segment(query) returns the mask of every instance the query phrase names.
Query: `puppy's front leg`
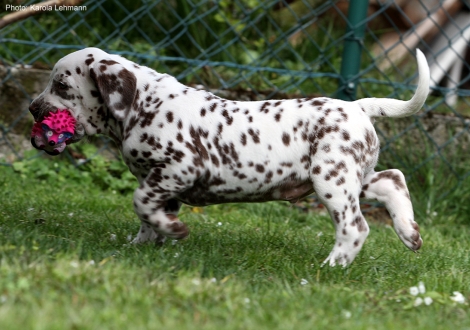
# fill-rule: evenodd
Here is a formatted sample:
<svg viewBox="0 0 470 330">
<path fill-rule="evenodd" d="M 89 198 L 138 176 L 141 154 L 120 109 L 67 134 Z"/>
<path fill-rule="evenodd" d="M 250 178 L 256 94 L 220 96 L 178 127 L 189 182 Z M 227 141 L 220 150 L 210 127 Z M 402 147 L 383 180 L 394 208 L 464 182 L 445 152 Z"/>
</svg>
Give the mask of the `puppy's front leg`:
<svg viewBox="0 0 470 330">
<path fill-rule="evenodd" d="M 140 244 L 150 242 L 154 242 L 159 245 L 163 243 L 165 240 L 165 236 L 162 235 L 155 232 L 153 228 L 149 225 L 143 222 L 142 222 L 138 233 L 136 237 L 132 240 L 131 244 Z"/>
<path fill-rule="evenodd" d="M 163 245 L 167 237 L 157 232 L 156 233 L 153 227 L 142 221 L 141 227 L 136 237 L 132 240 L 131 244 L 139 244 L 149 242 L 153 242 L 159 245 Z M 172 215 L 177 216 L 182 204 L 181 202 L 175 199 L 170 199 L 166 204 L 164 210 L 166 215 Z"/>
<path fill-rule="evenodd" d="M 143 241 L 152 240 L 163 242 L 165 236 L 175 239 L 181 239 L 186 237 L 189 233 L 186 225 L 179 220 L 177 216 L 181 203 L 175 200 L 174 198 L 178 192 L 184 190 L 184 185 L 182 181 L 174 176 L 175 172 L 167 168 L 163 163 L 162 166 L 153 168 L 145 179 L 135 191 L 134 196 L 134 205 L 135 211 L 142 223 L 141 229 L 134 242 L 138 243 Z M 147 231 L 153 230 L 154 234 Z"/>
</svg>

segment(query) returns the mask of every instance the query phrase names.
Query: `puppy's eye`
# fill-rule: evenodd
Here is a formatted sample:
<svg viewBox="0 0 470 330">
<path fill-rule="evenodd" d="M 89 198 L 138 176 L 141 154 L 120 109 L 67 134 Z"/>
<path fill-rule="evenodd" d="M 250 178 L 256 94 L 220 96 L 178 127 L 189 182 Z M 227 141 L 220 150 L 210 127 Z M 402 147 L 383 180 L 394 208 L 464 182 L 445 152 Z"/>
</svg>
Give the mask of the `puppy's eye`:
<svg viewBox="0 0 470 330">
<path fill-rule="evenodd" d="M 68 88 L 68 86 L 62 82 L 58 82 L 58 88 L 64 90 Z"/>
</svg>

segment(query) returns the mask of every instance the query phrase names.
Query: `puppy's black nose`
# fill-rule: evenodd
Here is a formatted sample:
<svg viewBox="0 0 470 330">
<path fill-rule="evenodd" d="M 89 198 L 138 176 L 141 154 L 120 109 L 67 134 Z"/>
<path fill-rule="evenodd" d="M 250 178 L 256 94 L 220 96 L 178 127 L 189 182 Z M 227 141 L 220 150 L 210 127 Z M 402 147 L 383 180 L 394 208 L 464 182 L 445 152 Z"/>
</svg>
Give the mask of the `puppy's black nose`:
<svg viewBox="0 0 470 330">
<path fill-rule="evenodd" d="M 35 104 L 34 103 L 34 102 L 30 104 L 29 109 L 30 113 L 34 115 L 37 111 L 38 113 L 39 107 Z"/>
<path fill-rule="evenodd" d="M 51 146 L 54 146 L 55 144 L 55 142 L 51 140 L 51 142 L 50 140 L 48 144 Z"/>
</svg>

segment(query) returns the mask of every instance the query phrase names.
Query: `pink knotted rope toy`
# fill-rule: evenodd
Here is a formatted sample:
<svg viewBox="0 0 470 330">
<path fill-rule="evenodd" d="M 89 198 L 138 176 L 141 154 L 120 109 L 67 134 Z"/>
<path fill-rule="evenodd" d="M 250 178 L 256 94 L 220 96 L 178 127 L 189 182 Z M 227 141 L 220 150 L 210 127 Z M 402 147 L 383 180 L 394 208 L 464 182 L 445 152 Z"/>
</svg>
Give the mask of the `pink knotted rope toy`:
<svg viewBox="0 0 470 330">
<path fill-rule="evenodd" d="M 66 109 L 62 110 L 59 109 L 55 112 L 51 112 L 46 116 L 44 118 L 42 122 L 36 122 L 33 126 L 31 134 L 31 144 L 37 149 L 43 150 L 50 155 L 57 155 L 64 150 L 68 141 L 74 134 L 76 121 Z"/>
</svg>

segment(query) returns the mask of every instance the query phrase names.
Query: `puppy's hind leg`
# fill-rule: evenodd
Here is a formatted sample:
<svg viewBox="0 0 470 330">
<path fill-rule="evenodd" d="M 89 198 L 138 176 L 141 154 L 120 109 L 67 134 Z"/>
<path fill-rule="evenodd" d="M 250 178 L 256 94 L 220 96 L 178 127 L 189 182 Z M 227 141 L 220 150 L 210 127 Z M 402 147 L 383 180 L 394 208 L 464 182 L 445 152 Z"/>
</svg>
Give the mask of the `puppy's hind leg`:
<svg viewBox="0 0 470 330">
<path fill-rule="evenodd" d="M 360 197 L 368 199 L 374 199 L 384 203 L 393 221 L 395 231 L 404 244 L 409 248 L 414 251 L 418 250 L 421 246 L 423 242 L 419 232 L 419 225 L 414 221 L 414 217 L 412 205 L 404 176 L 402 172 L 396 169 L 392 169 L 380 172 L 370 172 L 364 177 L 362 191 Z"/>
</svg>

